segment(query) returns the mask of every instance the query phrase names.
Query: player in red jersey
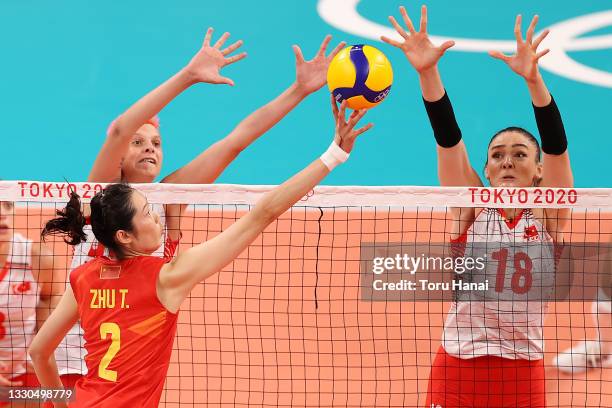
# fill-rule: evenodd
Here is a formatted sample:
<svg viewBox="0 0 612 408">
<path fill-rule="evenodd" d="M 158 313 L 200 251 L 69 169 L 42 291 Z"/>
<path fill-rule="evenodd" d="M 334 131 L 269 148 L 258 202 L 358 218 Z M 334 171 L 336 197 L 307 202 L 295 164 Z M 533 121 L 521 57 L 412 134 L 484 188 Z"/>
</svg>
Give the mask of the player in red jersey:
<svg viewBox="0 0 612 408">
<path fill-rule="evenodd" d="M 115 119 L 107 130 L 106 138 L 99 151 L 88 178 L 89 182 L 114 183 L 118 182 L 137 183 L 151 183 L 160 175 L 163 158 L 162 137 L 157 114 L 169 103 L 187 89 L 201 83 L 234 85 L 233 80 L 222 75 L 225 67 L 244 58 L 246 53 L 232 54 L 242 46 L 242 40 L 225 47 L 230 33 L 224 33 L 216 42 L 212 41 L 213 29 L 209 28 L 205 36 L 202 46 L 189 62 L 173 76 L 144 96 Z M 341 43 L 326 56 L 326 51 L 332 36 L 326 36 L 314 58 L 305 61 L 301 50 L 296 44 L 293 48 L 296 60 L 296 79 L 277 97 L 245 118 L 227 135 L 204 150 L 190 162 L 162 179 L 162 183 L 207 184 L 213 182 L 240 153 L 272 127 L 309 95 L 325 85 L 327 68 L 331 60 L 345 43 Z M 68 333 L 56 352 L 56 360 L 65 385 L 72 385 L 86 370 L 83 364 L 82 331 L 77 323 Z M 165 227 L 165 241 L 155 253 L 160 256 L 175 252 L 180 235 L 179 226 L 180 205 L 153 205 L 152 210 L 157 213 Z M 89 225 L 85 229 L 86 239 L 75 247 L 71 270 L 97 256 L 108 255 L 108 249 L 96 241 Z M 191 144 L 197 149 L 200 143 L 192 140 Z M 89 210 L 86 205 L 86 216 Z"/>
<path fill-rule="evenodd" d="M 536 300 L 514 294 L 517 285 L 513 283 L 510 291 L 500 290 L 506 297 L 501 300 L 456 300 L 447 316 L 441 345 L 431 369 L 426 407 L 546 407 L 543 353 L 543 318 L 547 310 L 543 295 Z M 537 50 L 549 31 L 534 35 L 538 16 L 533 18 L 524 40 L 521 30 L 521 15 L 515 20 L 516 53 L 510 57 L 494 50 L 489 55 L 505 62 L 511 70 L 523 79 L 529 91 L 543 147 L 531 133 L 521 127 L 507 127 L 494 134 L 488 144 L 484 174 L 492 187 L 573 187 L 573 180 L 565 133 L 559 111 L 539 72 L 538 62 L 549 50 Z M 382 40 L 402 50 L 419 76 L 423 99 L 437 141 L 438 175 L 442 186 L 484 186 L 482 181 L 472 166 L 438 69 L 438 61 L 454 43 L 450 40 L 436 47 L 427 34 L 427 8 L 422 6 L 420 26 L 417 32 L 404 7 L 400 9 L 407 31 L 392 17 L 388 17 L 403 41 L 397 41 L 384 36 Z M 554 273 L 555 243 L 563 243 L 562 231 L 569 220 L 569 209 L 536 209 L 452 208 L 451 240 L 458 247 L 467 243 L 483 242 L 491 246 L 504 244 L 507 252 L 509 246 L 518 243 L 531 252 L 521 254 L 533 260 L 533 269 L 528 272 L 535 292 Z M 509 281 L 521 271 L 514 263 L 505 270 L 502 288 L 510 288 Z M 495 251 L 486 262 L 488 270 L 495 269 Z M 527 246 L 532 240 L 541 244 Z"/>
<path fill-rule="evenodd" d="M 91 225 L 96 238 L 117 255 L 117 259 L 99 257 L 74 270 L 70 277 L 70 285 L 57 308 L 38 333 L 29 350 L 38 378 L 44 387 L 58 388 L 62 386 L 54 357 L 54 350 L 71 326 L 80 318 L 86 343 L 88 374 L 76 383 L 76 402 L 69 405 L 76 407 L 115 407 L 120 406 L 157 407 L 169 364 L 179 308 L 194 286 L 220 270 L 242 252 L 266 227 L 315 186 L 338 164 L 346 160 L 358 135 L 369 129 L 371 125 L 353 130 L 366 111 L 355 111 L 346 122 L 344 102 L 339 110 L 332 97 L 336 126 L 334 142 L 324 154 L 299 173 L 263 197 L 251 211 L 215 238 L 184 251 L 173 260 L 150 256 L 161 244 L 162 226 L 143 195 L 123 184 L 111 185 L 95 196 L 91 203 Z M 74 194 L 65 210 L 47 224 L 43 234 L 59 233 L 68 235 L 73 245 L 84 239 L 83 227 L 85 223 L 78 197 Z"/>
</svg>

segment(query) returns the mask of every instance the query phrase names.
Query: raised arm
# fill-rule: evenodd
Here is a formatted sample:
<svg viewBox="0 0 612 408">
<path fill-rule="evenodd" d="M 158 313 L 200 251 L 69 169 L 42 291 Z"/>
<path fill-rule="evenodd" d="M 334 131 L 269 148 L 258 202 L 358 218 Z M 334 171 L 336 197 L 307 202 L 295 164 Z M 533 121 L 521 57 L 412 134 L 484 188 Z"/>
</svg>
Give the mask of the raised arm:
<svg viewBox="0 0 612 408">
<path fill-rule="evenodd" d="M 68 286 L 58 305 L 40 329 L 30 345 L 29 353 L 38 378 L 43 388 L 52 388 L 59 389 L 63 387 L 58 371 L 54 355 L 54 351 L 71 327 L 75 324 L 78 319 L 78 309 L 76 300 L 70 286 Z M 63 407 L 68 405 L 55 403 L 55 407 Z"/>
<path fill-rule="evenodd" d="M 158 287 L 158 293 L 161 301 L 170 310 L 176 310 L 195 285 L 220 270 L 234 259 L 271 223 L 311 190 L 316 185 L 338 164 L 346 160 L 352 149 L 356 137 L 370 128 L 371 124 L 354 131 L 354 127 L 366 111 L 355 111 L 346 122 L 345 117 L 345 101 L 338 110 L 332 97 L 336 121 L 336 130 L 334 141 L 327 152 L 293 177 L 264 196 L 251 211 L 215 238 L 191 248 L 179 255 L 172 263 L 168 264 L 161 269 Z"/>
<path fill-rule="evenodd" d="M 514 30 L 517 43 L 517 50 L 514 55 L 508 56 L 498 51 L 491 51 L 490 55 L 505 62 L 511 70 L 524 79 L 530 94 L 542 145 L 543 157 L 542 161 L 543 167 L 541 186 L 560 187 L 573 187 L 573 177 L 567 147 L 567 140 L 561 116 L 556 104 L 546 86 L 538 68 L 538 60 L 548 53 L 549 48 L 538 52 L 538 47 L 548 34 L 550 30 L 545 30 L 534 39 L 535 28 L 539 18 L 536 14 L 532 20 L 526 34 L 526 40 L 522 38 L 521 28 L 522 16 L 518 15 L 515 22 Z"/>
<path fill-rule="evenodd" d="M 321 88 L 326 82 L 326 74 L 329 64 L 335 55 L 341 50 L 345 43 L 341 42 L 326 56 L 326 51 L 332 36 L 327 35 L 313 59 L 306 61 L 299 46 L 293 45 L 296 61 L 296 81 L 277 97 L 242 120 L 226 137 L 209 147 L 192 161 L 165 178 L 162 182 L 177 183 L 203 184 L 213 182 L 238 155 L 242 151 L 281 120 L 307 96 Z"/>
<path fill-rule="evenodd" d="M 42 245 L 35 245 L 32 250 L 32 270 L 34 277 L 37 281 L 40 289 L 40 298 L 36 308 L 37 330 L 41 328 L 43 324 L 58 304 L 65 290 L 65 273 L 60 269 L 55 267 L 52 251 L 46 246 Z"/>
<path fill-rule="evenodd" d="M 156 115 L 170 102 L 182 92 L 193 84 L 201 82 L 216 84 L 234 84 L 232 80 L 221 75 L 220 70 L 224 67 L 246 57 L 246 52 L 229 57 L 227 56 L 242 45 L 242 41 L 238 41 L 224 49 L 222 48 L 230 33 L 224 33 L 214 45 L 210 45 L 213 29 L 209 28 L 206 34 L 202 47 L 185 67 L 165 82 L 143 97 L 117 118 L 111 125 L 108 130 L 106 139 L 98 154 L 88 178 L 89 181 L 104 182 L 115 182 L 120 180 L 121 174 L 121 161 L 127 150 L 132 137 L 139 128 Z"/>
<path fill-rule="evenodd" d="M 454 41 L 448 41 L 439 46 L 435 46 L 430 40 L 427 33 L 427 27 L 428 19 L 426 6 L 422 6 L 419 31 L 416 30 L 405 8 L 401 6 L 400 11 L 408 32 L 399 24 L 393 16 L 389 16 L 389 20 L 404 41 L 399 41 L 383 36 L 382 41 L 400 49 L 418 74 L 424 102 L 437 144 L 438 166 L 438 174 L 441 186 L 481 186 L 482 182 L 470 164 L 466 148 L 449 99 L 442 82 L 437 64 L 447 50 L 454 45 Z"/>
</svg>

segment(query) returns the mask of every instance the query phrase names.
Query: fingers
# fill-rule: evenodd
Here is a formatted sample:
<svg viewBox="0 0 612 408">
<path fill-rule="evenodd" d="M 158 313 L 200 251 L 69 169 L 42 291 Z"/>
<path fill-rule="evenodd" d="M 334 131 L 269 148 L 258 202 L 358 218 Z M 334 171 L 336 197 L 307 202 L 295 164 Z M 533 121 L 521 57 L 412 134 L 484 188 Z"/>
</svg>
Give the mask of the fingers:
<svg viewBox="0 0 612 408">
<path fill-rule="evenodd" d="M 293 45 L 292 48 L 296 59 L 296 63 L 300 63 L 305 61 L 304 60 L 303 54 L 299 46 L 297 45 Z"/>
<path fill-rule="evenodd" d="M 394 27 L 397 32 L 405 39 L 408 39 L 409 37 L 408 33 L 402 28 L 393 16 L 389 16 L 388 18 L 391 23 Z"/>
<path fill-rule="evenodd" d="M 330 42 L 332 38 L 332 36 L 330 35 L 326 35 L 316 55 L 319 56 L 325 56 L 326 51 L 327 47 Z"/>
<path fill-rule="evenodd" d="M 242 40 L 238 40 L 226 48 L 221 51 L 222 55 L 226 56 L 229 54 L 230 54 L 244 44 Z"/>
<path fill-rule="evenodd" d="M 346 42 L 342 41 L 332 50 L 332 51 L 327 58 L 332 59 L 346 46 Z"/>
<path fill-rule="evenodd" d="M 518 43 L 522 43 L 523 41 L 521 30 L 521 27 L 522 17 L 520 14 L 516 16 L 514 31 L 515 37 Z"/>
<path fill-rule="evenodd" d="M 216 83 L 221 84 L 226 84 L 232 86 L 234 86 L 234 81 L 229 78 L 221 76 L 218 76 L 215 80 Z"/>
<path fill-rule="evenodd" d="M 427 31 L 427 19 L 428 21 L 427 12 L 427 8 L 424 4 L 421 9 L 421 15 L 419 32 L 424 33 L 428 32 Z"/>
<path fill-rule="evenodd" d="M 347 101 L 345 100 L 344 99 L 340 105 L 339 115 L 338 113 L 337 119 L 342 121 L 342 123 L 346 123 L 346 113 Z"/>
<path fill-rule="evenodd" d="M 225 65 L 229 65 L 234 63 L 245 58 L 247 55 L 246 51 L 231 57 L 225 58 Z"/>
<path fill-rule="evenodd" d="M 447 50 L 455 45 L 455 42 L 451 40 L 443 43 L 443 44 L 438 47 L 438 50 L 442 53 L 446 52 Z"/>
<path fill-rule="evenodd" d="M 382 41 L 391 45 L 395 47 L 401 48 L 401 45 L 403 45 L 399 42 L 389 38 L 385 36 L 382 36 L 380 37 Z"/>
<path fill-rule="evenodd" d="M 536 54 L 536 61 L 540 59 L 542 57 L 550 52 L 550 49 L 546 49 L 542 51 L 541 51 Z"/>
<path fill-rule="evenodd" d="M 494 58 L 497 59 L 507 62 L 511 59 L 511 57 L 506 55 L 499 51 L 495 50 L 496 51 L 489 51 L 489 55 Z"/>
<path fill-rule="evenodd" d="M 225 32 L 218 40 L 214 45 L 213 48 L 220 49 L 223 45 L 227 39 L 230 35 L 230 33 L 229 32 Z"/>
<path fill-rule="evenodd" d="M 362 110 L 355 110 L 351 115 L 347 124 L 349 128 L 349 129 L 353 129 L 354 127 L 359 121 L 365 115 L 367 111 L 364 109 L 360 109 Z"/>
<path fill-rule="evenodd" d="M 213 31 L 214 31 L 212 27 L 209 27 L 207 30 L 203 43 L 203 46 L 210 46 L 210 42 L 212 35 Z"/>
<path fill-rule="evenodd" d="M 412 22 L 404 6 L 400 6 L 400 12 L 407 27 L 411 34 L 417 33 Z"/>
<path fill-rule="evenodd" d="M 354 131 L 354 135 L 357 136 L 369 130 L 374 126 L 373 123 L 369 123 L 363 127 L 358 129 Z"/>
<path fill-rule="evenodd" d="M 337 120 L 339 112 L 338 105 L 337 107 L 337 102 L 333 94 L 331 94 L 331 98 L 332 112 L 335 120 Z"/>
<path fill-rule="evenodd" d="M 550 32 L 550 30 L 546 29 L 534 40 L 532 45 L 533 47 L 533 49 L 537 49 L 541 42 L 547 37 Z"/>
<path fill-rule="evenodd" d="M 526 39 L 527 43 L 531 44 L 532 42 L 533 36 L 538 19 L 539 21 L 539 16 L 535 15 L 532 20 L 528 28 L 526 35 Z"/>
</svg>

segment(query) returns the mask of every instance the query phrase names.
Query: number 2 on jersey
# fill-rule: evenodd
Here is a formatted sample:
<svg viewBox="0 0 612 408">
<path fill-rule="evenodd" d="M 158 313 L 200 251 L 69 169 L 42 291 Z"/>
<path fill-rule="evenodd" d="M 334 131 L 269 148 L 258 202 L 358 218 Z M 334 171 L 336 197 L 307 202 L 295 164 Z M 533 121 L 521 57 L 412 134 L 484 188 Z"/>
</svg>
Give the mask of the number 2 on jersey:
<svg viewBox="0 0 612 408">
<path fill-rule="evenodd" d="M 98 372 L 99 377 L 113 382 L 117 382 L 117 372 L 113 370 L 109 370 L 108 367 L 113 359 L 120 349 L 120 327 L 115 323 L 106 322 L 101 324 L 100 329 L 100 335 L 102 340 L 106 339 L 109 333 L 111 336 L 111 343 L 106 353 L 100 362 Z"/>
</svg>

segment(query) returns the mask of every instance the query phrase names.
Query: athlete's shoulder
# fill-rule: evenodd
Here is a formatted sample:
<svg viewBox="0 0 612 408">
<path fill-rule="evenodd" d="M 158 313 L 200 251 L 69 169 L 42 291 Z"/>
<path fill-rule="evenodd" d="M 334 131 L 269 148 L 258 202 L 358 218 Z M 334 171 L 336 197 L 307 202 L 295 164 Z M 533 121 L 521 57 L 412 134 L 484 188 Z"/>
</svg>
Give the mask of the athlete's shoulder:
<svg viewBox="0 0 612 408">
<path fill-rule="evenodd" d="M 131 263 L 135 266 L 141 267 L 143 266 L 147 267 L 156 265 L 161 266 L 169 261 L 168 259 L 157 256 L 140 256 L 133 259 Z"/>
<path fill-rule="evenodd" d="M 99 268 L 104 262 L 104 258 L 98 257 L 100 258 L 93 258 L 86 262 L 80 265 L 73 269 L 70 273 L 70 282 L 74 283 L 86 276 L 91 274 L 92 271 L 99 270 Z"/>
</svg>

